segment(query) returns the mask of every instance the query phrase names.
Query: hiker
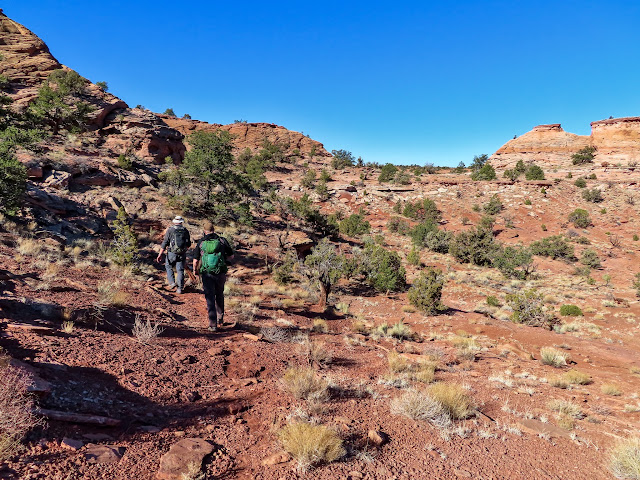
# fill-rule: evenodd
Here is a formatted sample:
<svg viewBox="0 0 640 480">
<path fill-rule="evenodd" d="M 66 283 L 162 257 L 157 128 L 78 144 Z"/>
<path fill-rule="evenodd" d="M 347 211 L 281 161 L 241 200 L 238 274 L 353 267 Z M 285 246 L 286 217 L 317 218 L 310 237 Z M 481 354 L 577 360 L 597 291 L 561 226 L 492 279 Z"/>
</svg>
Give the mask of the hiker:
<svg viewBox="0 0 640 480">
<path fill-rule="evenodd" d="M 196 275 L 200 275 L 207 305 L 210 331 L 216 331 L 224 322 L 224 286 L 226 279 L 227 261 L 233 259 L 234 253 L 227 240 L 214 233 L 214 225 L 209 221 L 205 221 L 203 226 L 204 236 L 198 241 L 193 260 L 193 270 Z"/>
<path fill-rule="evenodd" d="M 172 221 L 172 225 L 166 230 L 163 241 L 161 245 L 161 250 L 157 257 L 157 261 L 160 262 L 162 256 L 166 251 L 165 264 L 168 285 L 170 289 L 177 286 L 176 293 L 181 294 L 184 288 L 184 275 L 186 259 L 186 254 L 192 243 L 188 230 L 184 226 L 184 219 L 180 216 L 176 216 Z M 174 269 L 175 267 L 176 273 L 174 278 Z"/>
</svg>

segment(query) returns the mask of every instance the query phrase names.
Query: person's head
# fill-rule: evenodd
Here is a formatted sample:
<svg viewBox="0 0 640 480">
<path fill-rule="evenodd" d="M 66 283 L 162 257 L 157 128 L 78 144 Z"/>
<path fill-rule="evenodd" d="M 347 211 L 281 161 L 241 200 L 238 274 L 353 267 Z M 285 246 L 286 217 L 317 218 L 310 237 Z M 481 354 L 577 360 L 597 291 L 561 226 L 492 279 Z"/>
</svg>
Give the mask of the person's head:
<svg viewBox="0 0 640 480">
<path fill-rule="evenodd" d="M 205 220 L 203 223 L 203 229 L 206 235 L 214 232 L 214 226 L 212 222 L 208 220 Z"/>
<path fill-rule="evenodd" d="M 175 226 L 176 226 L 180 225 L 181 227 L 184 223 L 184 218 L 178 215 L 179 216 L 175 216 L 171 223 Z"/>
</svg>

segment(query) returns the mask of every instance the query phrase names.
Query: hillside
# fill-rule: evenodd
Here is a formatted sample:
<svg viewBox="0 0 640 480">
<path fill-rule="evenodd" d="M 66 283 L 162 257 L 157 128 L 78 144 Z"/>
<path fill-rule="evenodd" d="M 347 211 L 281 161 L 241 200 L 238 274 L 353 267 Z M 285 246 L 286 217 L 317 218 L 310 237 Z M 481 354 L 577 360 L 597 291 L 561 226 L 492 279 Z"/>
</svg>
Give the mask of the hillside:
<svg viewBox="0 0 640 480">
<path fill-rule="evenodd" d="M 500 173 L 520 160 L 542 166 L 546 179 L 472 181 L 472 171 L 340 164 L 320 144 L 299 133 L 266 123 L 219 125 L 171 117 L 128 106 L 90 82 L 80 96 L 95 108 L 86 128 L 73 134 L 63 129 L 42 139 L 36 149 L 19 148 L 17 157 L 30 169 L 25 198 L 18 214 L 0 216 L 0 379 L 0 412 L 14 420 L 3 399 L 23 391 L 15 375 L 27 382 L 35 412 L 16 452 L 0 444 L 0 477 L 12 479 L 336 479 L 456 479 L 461 478 L 610 479 L 611 448 L 640 428 L 639 374 L 640 362 L 638 279 L 640 189 L 632 166 L 602 166 L 604 151 L 634 161 L 633 120 L 597 124 L 591 137 L 571 136 L 556 126 L 545 126 L 504 145 L 491 160 Z M 163 264 L 156 261 L 163 230 L 177 213 L 185 216 L 193 238 L 201 238 L 204 216 L 182 197 L 193 185 L 166 180 L 180 171 L 190 132 L 214 134 L 220 130 L 233 133 L 233 157 L 225 178 L 251 179 L 251 192 L 223 205 L 235 214 L 222 218 L 216 229 L 232 241 L 237 254 L 227 273 L 225 327 L 210 333 L 201 285 L 189 282 L 181 296 L 166 286 Z M 40 38 L 0 13 L 0 73 L 10 80 L 6 91 L 19 111 L 27 109 L 50 73 L 61 67 Z M 137 236 L 136 260 L 121 266 L 113 253 L 117 215 L 120 210 Z M 570 156 L 579 145 L 598 144 L 597 162 L 572 166 Z M 329 263 L 333 280 L 325 307 L 316 271 Z M 238 185 L 218 185 L 208 193 L 222 199 Z M 305 442 L 319 446 L 319 454 L 304 457 Z M 234 212 L 244 202 L 250 210 L 250 221 Z M 0 422 L 0 440 L 7 439 L 12 425 Z M 249 178 L 251 161 L 265 171 Z M 123 169 L 120 154 L 134 161 Z M 589 218 L 570 216 L 582 208 Z"/>
</svg>

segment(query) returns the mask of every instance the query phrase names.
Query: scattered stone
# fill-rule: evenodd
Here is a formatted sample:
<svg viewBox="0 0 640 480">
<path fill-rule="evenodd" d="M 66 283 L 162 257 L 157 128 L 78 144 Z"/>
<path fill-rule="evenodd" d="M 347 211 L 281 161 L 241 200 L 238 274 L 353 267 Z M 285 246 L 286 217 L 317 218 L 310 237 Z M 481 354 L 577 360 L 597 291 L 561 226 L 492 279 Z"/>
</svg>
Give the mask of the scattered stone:
<svg viewBox="0 0 640 480">
<path fill-rule="evenodd" d="M 186 401 L 190 402 L 194 402 L 200 399 L 201 397 L 199 393 L 195 391 L 190 391 L 192 392 L 184 392 L 183 391 L 182 396 Z"/>
<path fill-rule="evenodd" d="M 207 350 L 207 353 L 212 356 L 217 356 L 222 354 L 223 352 L 223 348 L 221 347 L 212 347 Z"/>
<path fill-rule="evenodd" d="M 117 463 L 123 456 L 126 448 L 110 445 L 104 445 L 88 444 L 84 454 L 85 460 L 91 464 L 108 464 Z"/>
<path fill-rule="evenodd" d="M 197 358 L 192 355 L 188 354 L 184 352 L 176 352 L 172 355 L 172 359 L 176 361 L 177 362 L 184 364 L 192 364 L 197 362 Z"/>
<path fill-rule="evenodd" d="M 73 439 L 72 438 L 64 437 L 60 445 L 63 448 L 70 450 L 74 450 L 74 451 L 78 450 L 84 446 L 84 444 L 82 441 Z"/>
<path fill-rule="evenodd" d="M 266 466 L 281 464 L 287 462 L 291 460 L 291 456 L 285 452 L 280 452 L 282 453 L 277 453 L 270 456 L 266 458 L 261 463 Z"/>
<path fill-rule="evenodd" d="M 354 480 L 357 479 L 361 479 L 364 477 L 362 473 L 358 471 L 352 471 L 350 472 L 349 473 L 349 477 Z"/>
<path fill-rule="evenodd" d="M 541 422 L 541 421 L 533 419 L 522 419 L 517 423 L 521 430 L 527 433 L 537 435 L 542 434 L 554 438 L 562 437 L 565 438 L 570 438 L 570 433 L 566 430 L 556 426 Z"/>
<path fill-rule="evenodd" d="M 157 480 L 180 480 L 183 473 L 187 472 L 188 465 L 193 463 L 201 465 L 205 457 L 213 452 L 215 446 L 203 439 L 195 438 L 185 438 L 171 446 L 170 450 L 161 457 L 159 470 L 156 475 Z"/>
<path fill-rule="evenodd" d="M 389 436 L 385 433 L 380 430 L 374 430 L 372 429 L 368 431 L 368 438 L 370 442 L 379 447 L 383 445 L 389 441 Z"/>
<path fill-rule="evenodd" d="M 259 341 L 263 338 L 262 335 L 256 335 L 248 333 L 244 333 L 242 336 L 247 339 L 255 342 Z"/>
</svg>

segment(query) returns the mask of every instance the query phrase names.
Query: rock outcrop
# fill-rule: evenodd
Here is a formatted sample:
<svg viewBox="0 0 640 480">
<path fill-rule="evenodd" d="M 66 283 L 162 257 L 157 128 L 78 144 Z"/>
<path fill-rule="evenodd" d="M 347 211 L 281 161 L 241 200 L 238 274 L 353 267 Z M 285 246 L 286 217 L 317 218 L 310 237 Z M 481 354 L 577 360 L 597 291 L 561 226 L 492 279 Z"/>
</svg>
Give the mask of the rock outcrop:
<svg viewBox="0 0 640 480">
<path fill-rule="evenodd" d="M 583 136 L 565 132 L 559 124 L 539 125 L 523 135 L 509 141 L 494 153 L 491 158 L 493 166 L 500 168 L 511 168 L 519 159 L 534 161 L 545 167 L 564 167 L 571 164 L 571 155 L 588 145 L 597 147 L 596 159 L 599 163 L 605 161 L 611 164 L 621 163 L 626 164 L 640 160 L 640 117 L 628 117 L 591 122 L 592 131 L 590 136 Z"/>
<path fill-rule="evenodd" d="M 313 153 L 317 157 L 328 157 L 332 155 L 325 150 L 322 143 L 312 139 L 299 132 L 292 131 L 278 125 L 267 123 L 237 123 L 225 125 L 208 123 L 196 120 L 184 119 L 163 115 L 159 115 L 166 124 L 186 135 L 196 131 L 214 131 L 220 129 L 228 131 L 235 137 L 234 143 L 239 152 L 249 147 L 254 153 L 262 148 L 265 139 L 272 143 L 277 143 L 286 147 L 284 154 L 288 156 L 298 154 L 309 156 Z"/>
</svg>

